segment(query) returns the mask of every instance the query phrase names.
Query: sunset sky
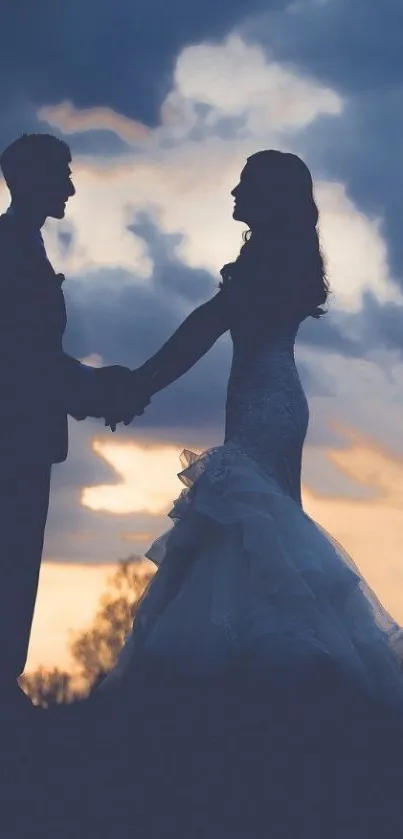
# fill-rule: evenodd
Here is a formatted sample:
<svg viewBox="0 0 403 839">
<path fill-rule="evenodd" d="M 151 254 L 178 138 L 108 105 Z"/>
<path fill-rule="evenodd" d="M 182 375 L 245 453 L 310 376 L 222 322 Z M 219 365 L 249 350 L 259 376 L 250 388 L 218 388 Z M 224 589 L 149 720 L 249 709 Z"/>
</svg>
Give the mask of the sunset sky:
<svg viewBox="0 0 403 839">
<path fill-rule="evenodd" d="M 238 254 L 243 226 L 233 221 L 231 191 L 249 154 L 267 147 L 300 153 L 312 170 L 320 216 L 320 233 L 333 294 L 326 318 L 302 325 L 296 355 L 310 404 L 311 421 L 304 461 L 304 501 L 306 510 L 344 545 L 387 607 L 403 622 L 403 259 L 402 214 L 403 161 L 401 41 L 403 10 L 400 0 L 303 0 L 288 3 L 277 0 L 213 0 L 134 3 L 130 0 L 70 0 L 65 4 L 28 5 L 29 26 L 17 29 L 17 5 L 10 5 L 0 36 L 1 149 L 25 131 L 52 132 L 71 144 L 76 195 L 69 203 L 64 222 L 48 221 L 43 235 L 54 269 L 64 272 L 69 321 L 65 345 L 70 353 L 91 363 L 138 365 L 157 349 L 190 310 L 217 289 L 220 267 Z M 143 554 L 151 540 L 169 525 L 166 514 L 181 487 L 177 477 L 181 448 L 203 449 L 221 441 L 230 344 L 226 336 L 193 371 L 155 399 L 144 417 L 112 435 L 97 421 L 70 422 L 70 454 L 67 463 L 55 467 L 45 553 L 28 669 L 40 664 L 68 666 L 68 631 L 88 625 L 113 562 L 130 554 Z M 0 181 L 0 212 L 9 205 L 7 189 Z"/>
</svg>

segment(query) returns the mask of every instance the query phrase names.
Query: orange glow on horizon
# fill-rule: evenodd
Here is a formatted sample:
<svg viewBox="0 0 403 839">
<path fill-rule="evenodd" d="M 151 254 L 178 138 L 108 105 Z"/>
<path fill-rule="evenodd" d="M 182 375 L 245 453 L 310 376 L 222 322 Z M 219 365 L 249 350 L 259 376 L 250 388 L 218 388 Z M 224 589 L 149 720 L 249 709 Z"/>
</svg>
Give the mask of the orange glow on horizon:
<svg viewBox="0 0 403 839">
<path fill-rule="evenodd" d="M 305 483 L 303 489 L 304 509 L 344 547 L 385 606 L 399 622 L 403 623 L 403 459 L 366 437 L 355 432 L 346 432 L 347 443 L 344 448 L 326 450 L 326 455 L 339 470 L 357 483 L 373 490 L 369 496 L 345 497 L 314 491 Z M 45 562 L 42 567 L 40 587 L 27 669 L 33 670 L 38 664 L 69 666 L 67 646 L 70 629 L 82 629 L 91 624 L 99 598 L 105 589 L 108 577 L 115 566 L 62 564 Z M 125 479 L 123 496 L 119 485 L 108 487 L 92 487 L 92 497 L 87 495 L 86 500 L 99 503 L 98 508 L 119 514 L 128 502 L 137 509 L 167 507 L 181 488 L 175 472 L 179 471 L 178 449 L 174 446 L 144 446 L 129 444 L 111 444 L 106 446 L 99 445 L 98 453 L 110 462 Z M 126 541 L 142 536 L 146 542 L 150 533 L 128 530 Z M 159 486 L 153 496 L 152 471 Z M 149 480 L 143 481 L 140 466 L 146 471 Z M 133 485 L 137 493 L 131 498 Z"/>
<path fill-rule="evenodd" d="M 104 511 L 116 514 L 138 513 L 143 512 L 155 515 L 167 512 L 175 499 L 180 493 L 181 487 L 177 474 L 180 470 L 179 456 L 182 448 L 165 444 L 111 443 L 95 438 L 92 445 L 94 452 L 112 466 L 121 480 L 115 484 L 83 488 L 81 495 L 81 501 L 83 505 L 95 511 Z"/>
</svg>

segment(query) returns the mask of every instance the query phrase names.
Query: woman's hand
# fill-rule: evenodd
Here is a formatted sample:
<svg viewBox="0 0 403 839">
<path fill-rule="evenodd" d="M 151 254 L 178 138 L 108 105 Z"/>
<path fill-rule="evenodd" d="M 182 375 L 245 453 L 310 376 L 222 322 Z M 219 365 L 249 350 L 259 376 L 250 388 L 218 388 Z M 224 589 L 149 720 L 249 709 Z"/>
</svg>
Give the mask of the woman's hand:
<svg viewBox="0 0 403 839">
<path fill-rule="evenodd" d="M 127 426 L 131 423 L 134 417 L 143 415 L 146 407 L 150 404 L 151 387 L 149 381 L 149 377 L 144 375 L 141 369 L 130 371 L 129 387 L 120 395 L 118 414 L 114 411 L 105 416 L 105 425 L 110 427 L 113 433 L 118 423 L 122 423 Z"/>
</svg>

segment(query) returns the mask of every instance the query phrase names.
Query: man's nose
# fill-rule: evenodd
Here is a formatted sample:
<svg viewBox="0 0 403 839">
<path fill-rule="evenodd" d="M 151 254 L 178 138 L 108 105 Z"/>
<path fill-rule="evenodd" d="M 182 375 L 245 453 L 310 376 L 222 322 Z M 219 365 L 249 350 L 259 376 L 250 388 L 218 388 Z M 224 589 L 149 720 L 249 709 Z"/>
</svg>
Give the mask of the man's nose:
<svg viewBox="0 0 403 839">
<path fill-rule="evenodd" d="M 70 180 L 69 183 L 69 189 L 68 193 L 69 197 L 73 197 L 76 193 L 76 190 L 74 185 Z"/>
</svg>

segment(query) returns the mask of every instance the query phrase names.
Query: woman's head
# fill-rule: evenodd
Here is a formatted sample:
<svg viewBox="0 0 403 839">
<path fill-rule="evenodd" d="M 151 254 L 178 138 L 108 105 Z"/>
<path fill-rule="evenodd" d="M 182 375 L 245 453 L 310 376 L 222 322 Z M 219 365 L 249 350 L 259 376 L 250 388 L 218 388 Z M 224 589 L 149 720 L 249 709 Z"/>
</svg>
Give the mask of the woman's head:
<svg viewBox="0 0 403 839">
<path fill-rule="evenodd" d="M 318 212 L 314 201 L 312 179 L 308 168 L 299 157 L 290 153 L 285 153 L 275 150 L 259 151 L 248 158 L 237 185 L 230 194 L 235 198 L 233 218 L 246 223 L 251 231 L 265 231 L 269 233 L 278 227 L 294 229 L 303 226 L 315 226 L 318 220 Z"/>
<path fill-rule="evenodd" d="M 326 303 L 329 292 L 317 231 L 318 211 L 314 198 L 312 178 L 308 168 L 300 158 L 293 154 L 273 150 L 259 151 L 248 158 L 237 185 L 231 192 L 235 200 L 233 218 L 247 224 L 249 229 L 243 234 L 244 242 L 237 260 L 224 266 L 221 272 L 224 284 L 229 280 L 235 279 L 243 285 L 254 282 L 260 289 L 259 295 L 269 299 L 274 313 L 295 314 L 296 318 L 319 317 L 325 312 L 321 307 Z"/>
</svg>

